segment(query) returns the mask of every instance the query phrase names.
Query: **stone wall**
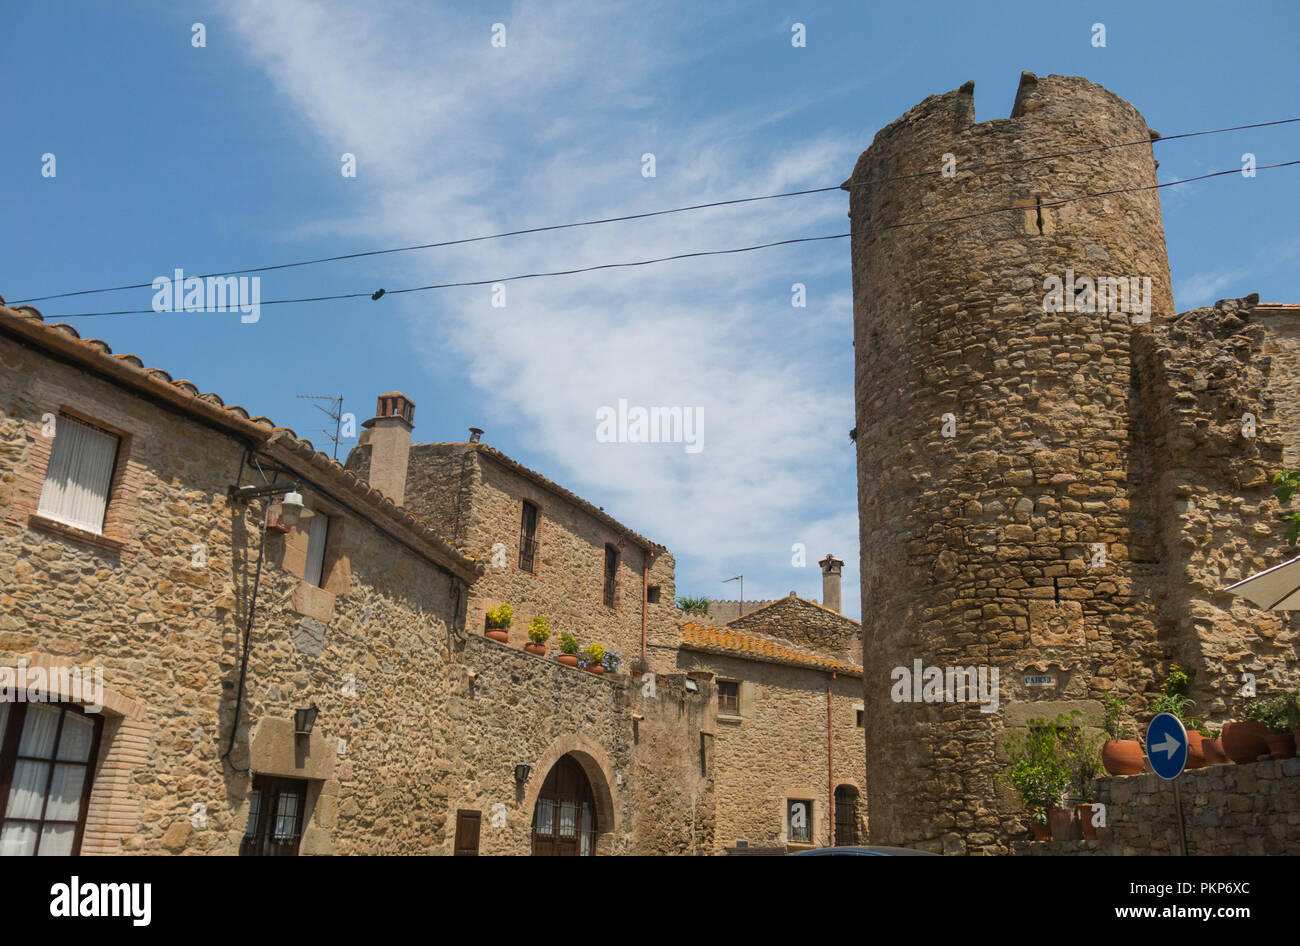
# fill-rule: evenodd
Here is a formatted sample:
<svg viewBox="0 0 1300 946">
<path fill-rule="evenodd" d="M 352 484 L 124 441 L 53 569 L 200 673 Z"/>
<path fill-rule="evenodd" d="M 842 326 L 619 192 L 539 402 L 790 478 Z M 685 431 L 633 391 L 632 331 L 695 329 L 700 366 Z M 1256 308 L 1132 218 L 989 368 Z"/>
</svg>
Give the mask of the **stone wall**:
<svg viewBox="0 0 1300 946">
<path fill-rule="evenodd" d="M 252 771 L 309 780 L 302 854 L 450 854 L 458 808 L 483 809 L 483 853 L 527 853 L 532 800 L 551 766 L 565 752 L 580 760 L 606 804 L 598 850 L 612 852 L 679 853 L 712 845 L 711 758 L 700 761 L 701 730 L 713 731 L 713 693 L 645 696 L 628 676 L 600 678 L 464 632 L 465 598 L 459 578 L 355 509 L 355 499 L 335 493 L 327 457 L 302 460 L 303 494 L 308 508 L 297 525 L 283 526 L 279 506 L 271 509 L 260 578 L 256 573 L 264 510 L 261 501 L 235 505 L 225 495 L 253 442 L 0 336 L 0 668 L 69 666 L 102 672 L 105 728 L 82 853 L 234 854 L 247 824 Z M 35 525 L 32 517 L 50 449 L 41 418 L 65 409 L 105 426 L 124 437 L 108 511 L 114 536 L 100 537 Z M 307 523 L 314 514 L 331 517 L 321 587 L 301 581 Z M 239 726 L 229 764 L 223 762 L 234 717 L 244 636 L 256 582 L 256 607 Z M 310 739 L 294 738 L 293 711 L 314 703 L 320 712 Z M 516 798 L 513 770 L 518 761 L 534 765 L 533 777 Z M 491 805 L 506 805 L 506 828 L 490 827 Z M 276 462 L 293 466 L 298 455 L 262 446 Z"/>
<path fill-rule="evenodd" d="M 873 842 L 912 845 L 940 838 L 959 813 L 970 825 L 958 832 L 975 846 L 1002 845 L 1017 828 L 1013 812 L 1000 803 L 992 781 L 1002 725 L 973 705 L 896 703 L 888 698 L 891 669 L 919 659 L 933 666 L 990 666 L 1000 669 L 1003 703 L 1032 697 L 1025 674 L 1073 672 L 1085 696 L 1144 689 L 1141 667 L 1157 659 L 1154 617 L 1129 572 L 1128 488 L 1131 315 L 1125 312 L 1044 311 L 1047 277 L 1150 277 L 1155 321 L 1173 313 L 1153 153 L 1146 144 L 1031 161 L 1022 159 L 1150 138 L 1145 121 L 1129 103 L 1082 78 L 1023 75 L 1010 118 L 975 123 L 972 85 L 926 100 L 880 132 L 854 168 L 853 180 L 890 182 L 851 186 L 859 501 L 868 767 Z M 1140 187 L 1148 189 L 1074 201 L 1089 193 Z M 939 174 L 947 154 L 955 157 L 955 178 Z M 932 227 L 907 224 L 979 214 Z M 1092 566 L 1095 545 L 1106 548 L 1106 564 Z"/>
<path fill-rule="evenodd" d="M 1219 765 L 1186 771 L 1180 778 L 1188 855 L 1300 855 L 1300 758 L 1240 765 Z M 1181 850 L 1173 786 L 1153 774 L 1096 780 L 1097 800 L 1106 805 L 1107 827 L 1098 829 L 1097 841 L 1020 842 L 1015 845 L 1016 853 L 1026 855 L 1179 855 Z"/>
<path fill-rule="evenodd" d="M 819 605 L 792 595 L 734 620 L 728 626 L 733 630 L 757 633 L 783 640 L 854 665 L 861 665 L 861 631 L 859 623 Z"/>
<path fill-rule="evenodd" d="M 583 765 L 597 799 L 597 854 L 673 854 L 708 853 L 712 840 L 712 759 L 701 768 L 700 746 L 711 739 L 716 699 L 711 687 L 691 695 L 669 677 L 652 694 L 628 674 L 594 675 L 470 633 L 453 645 L 457 661 L 445 667 L 438 683 L 449 696 L 439 727 L 454 735 L 438 765 L 445 774 L 446 794 L 439 801 L 444 820 L 432 838 L 433 853 L 452 853 L 457 810 L 479 811 L 481 815 L 480 851 L 484 854 L 525 854 L 530 851 L 532 814 L 537 794 L 552 764 L 569 753 Z M 532 766 L 531 776 L 522 788 L 515 783 L 514 766 L 521 761 Z M 505 825 L 493 825 L 493 808 L 502 804 Z"/>
<path fill-rule="evenodd" d="M 723 625 L 741 616 L 742 612 L 742 603 L 737 599 L 714 599 L 709 601 L 708 622 L 715 625 Z M 771 600 L 747 600 L 743 602 L 743 613 L 747 614 L 758 609 L 774 603 L 776 599 Z"/>
<path fill-rule="evenodd" d="M 472 556 L 490 564 L 485 575 L 471 589 L 466 626 L 481 633 L 488 608 L 506 602 L 515 610 L 509 643 L 522 648 L 530 619 L 539 613 L 550 619 L 554 635 L 567 630 L 582 644 L 593 642 L 618 648 L 626 663 L 641 654 L 642 570 L 648 555 L 638 544 L 578 506 L 469 445 L 416 444 L 412 448 L 405 503 L 414 513 L 455 539 Z M 659 602 L 646 604 L 648 658 L 655 669 L 671 668 L 676 645 L 675 566 L 671 553 L 660 551 L 652 561 L 647 584 L 659 587 Z M 518 567 L 522 502 L 527 501 L 538 507 L 537 548 L 532 573 Z M 605 544 L 616 546 L 620 553 L 614 608 L 603 604 Z M 348 458 L 348 466 L 364 476 L 369 450 L 359 446 Z M 499 544 L 504 547 L 504 563 L 492 551 Z M 547 644 L 552 650 L 558 645 L 555 637 Z"/>
<path fill-rule="evenodd" d="M 827 672 L 750 660 L 712 653 L 702 654 L 682 652 L 679 659 L 684 669 L 704 664 L 716 673 L 716 679 L 740 682 L 740 717 L 719 714 L 716 726 L 716 852 L 746 840 L 750 847 L 781 846 L 787 844 L 786 799 L 813 801 L 812 824 L 814 846 L 829 845 L 827 729 Z M 833 776 L 834 786 L 851 785 L 859 791 L 859 843 L 866 843 L 867 832 L 864 730 L 857 725 L 857 710 L 862 707 L 860 679 L 840 675 L 832 684 Z"/>
</svg>

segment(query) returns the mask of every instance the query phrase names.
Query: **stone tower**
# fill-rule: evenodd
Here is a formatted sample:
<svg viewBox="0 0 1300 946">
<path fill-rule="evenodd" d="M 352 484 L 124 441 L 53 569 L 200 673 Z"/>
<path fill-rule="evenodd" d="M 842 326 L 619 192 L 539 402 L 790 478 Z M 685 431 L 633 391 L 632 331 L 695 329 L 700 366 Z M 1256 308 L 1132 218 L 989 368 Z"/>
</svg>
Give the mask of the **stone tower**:
<svg viewBox="0 0 1300 946">
<path fill-rule="evenodd" d="M 1017 798 L 995 782 L 1008 729 L 1076 705 L 1094 715 L 1105 691 L 1140 692 L 1137 668 L 1156 662 L 1157 626 L 1144 578 L 1132 566 L 1129 506 L 1131 344 L 1147 317 L 1101 305 L 1045 303 L 1051 278 L 1082 280 L 1149 280 L 1149 321 L 1159 323 L 1172 315 L 1172 296 L 1151 140 L 1157 137 L 1132 105 L 1084 78 L 1024 74 L 1009 118 L 975 123 L 972 84 L 928 98 L 878 133 L 844 188 L 850 191 L 867 769 L 872 843 L 916 845 L 953 852 L 997 851 L 1026 830 Z M 895 667 L 912 672 L 918 666 L 997 671 L 998 705 L 956 700 L 961 688 L 899 689 Z"/>
</svg>

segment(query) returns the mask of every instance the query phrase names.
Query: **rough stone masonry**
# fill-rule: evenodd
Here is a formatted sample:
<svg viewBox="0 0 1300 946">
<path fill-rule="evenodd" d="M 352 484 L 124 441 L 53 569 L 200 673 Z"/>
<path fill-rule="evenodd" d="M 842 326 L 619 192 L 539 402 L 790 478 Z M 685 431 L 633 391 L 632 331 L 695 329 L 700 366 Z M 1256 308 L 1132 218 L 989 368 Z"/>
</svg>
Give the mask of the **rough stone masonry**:
<svg viewBox="0 0 1300 946">
<path fill-rule="evenodd" d="M 1151 141 L 1159 139 L 1129 102 L 1080 77 L 1023 75 L 1010 118 L 975 123 L 972 85 L 927 99 L 878 133 L 844 186 L 850 192 L 868 796 L 873 843 L 916 845 L 953 853 L 997 853 L 1026 832 L 1019 799 L 995 782 L 1009 728 L 1076 706 L 1095 718 L 1101 696 L 1116 691 L 1134 716 L 1141 715 L 1173 659 L 1197 671 L 1191 696 L 1208 719 L 1227 719 L 1243 672 L 1255 672 L 1264 686 L 1293 682 L 1296 638 L 1293 623 L 1220 594 L 1219 588 L 1279 560 L 1277 510 L 1267 482 L 1297 438 L 1277 409 L 1278 366 L 1295 358 L 1292 337 L 1254 317 L 1255 297 L 1175 317 Z M 1002 712 L 984 715 L 976 703 L 892 701 L 889 673 L 916 660 L 938 667 L 986 666 L 1000 670 Z M 1150 285 L 1150 316 L 1105 306 L 1045 304 L 1046 286 L 1067 276 Z M 1254 431 L 1243 435 L 1243 414 L 1256 418 Z"/>
</svg>

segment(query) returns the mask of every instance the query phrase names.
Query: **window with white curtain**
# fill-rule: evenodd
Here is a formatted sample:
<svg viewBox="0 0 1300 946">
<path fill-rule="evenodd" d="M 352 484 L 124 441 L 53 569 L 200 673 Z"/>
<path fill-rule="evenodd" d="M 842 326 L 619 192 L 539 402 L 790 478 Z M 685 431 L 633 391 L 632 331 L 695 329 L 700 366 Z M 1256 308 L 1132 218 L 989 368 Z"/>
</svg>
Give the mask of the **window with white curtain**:
<svg viewBox="0 0 1300 946">
<path fill-rule="evenodd" d="M 316 512 L 310 519 L 308 526 L 309 531 L 308 544 L 303 580 L 313 585 L 321 586 L 325 551 L 329 528 L 329 517 Z"/>
<path fill-rule="evenodd" d="M 58 414 L 53 445 L 37 512 L 46 518 L 95 533 L 102 532 L 114 467 L 120 441 L 118 437 L 68 415 Z"/>
<path fill-rule="evenodd" d="M 58 704 L 26 703 L 0 703 L 0 856 L 56 856 L 77 854 L 84 829 L 86 809 L 93 778 L 93 756 L 101 733 L 102 717 L 85 715 L 76 707 Z"/>
</svg>

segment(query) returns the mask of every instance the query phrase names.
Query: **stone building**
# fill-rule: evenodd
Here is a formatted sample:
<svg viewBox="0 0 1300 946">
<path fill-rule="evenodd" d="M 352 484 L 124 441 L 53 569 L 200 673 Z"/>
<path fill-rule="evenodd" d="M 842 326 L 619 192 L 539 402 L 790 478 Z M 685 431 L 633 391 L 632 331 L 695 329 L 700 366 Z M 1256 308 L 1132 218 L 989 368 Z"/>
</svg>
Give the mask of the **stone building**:
<svg viewBox="0 0 1300 946">
<path fill-rule="evenodd" d="M 712 850 L 712 756 L 717 700 L 711 684 L 686 689 L 682 674 L 664 674 L 653 694 L 629 675 L 595 676 L 484 638 L 466 616 L 491 567 L 380 491 L 286 430 L 62 325 L 50 325 L 32 308 L 8 309 L 0 303 L 0 787 L 0 853 L 595 853 L 700 853 Z"/>
<path fill-rule="evenodd" d="M 1103 695 L 1119 693 L 1133 717 L 1143 713 L 1172 660 L 1197 671 L 1190 694 L 1205 718 L 1223 720 L 1246 672 L 1268 687 L 1295 684 L 1296 636 L 1292 621 L 1221 594 L 1219 588 L 1282 559 L 1269 474 L 1300 462 L 1294 389 L 1298 356 L 1293 307 L 1259 306 L 1256 296 L 1174 315 L 1152 142 L 1158 138 L 1131 104 L 1083 78 L 1024 74 L 1009 118 L 975 122 L 972 83 L 924 101 L 878 133 L 844 186 L 850 193 L 867 762 L 872 841 L 970 853 L 1001 852 L 1026 829 L 1019 801 L 994 782 L 1007 732 L 1032 717 L 1080 707 L 1096 719 Z M 998 672 L 1001 713 L 973 701 L 895 699 L 892 675 L 916 662 L 935 668 L 981 668 Z"/>
<path fill-rule="evenodd" d="M 628 664 L 639 656 L 654 670 L 671 669 L 676 648 L 674 560 L 665 547 L 642 536 L 572 492 L 479 440 L 482 431 L 473 427 L 468 442 L 411 444 L 415 405 L 397 391 L 379 398 L 380 415 L 367 422 L 359 445 L 351 451 L 345 465 L 424 519 L 442 523 L 454 542 L 488 565 L 483 576 L 469 592 L 467 626 L 482 629 L 488 609 L 505 602 L 515 611 L 509 642 L 517 648 L 527 642 L 527 625 L 536 614 L 548 618 L 554 634 L 567 630 L 582 644 L 593 642 L 617 649 Z"/>
<path fill-rule="evenodd" d="M 699 667 L 713 673 L 718 695 L 715 765 L 715 846 L 718 851 L 746 849 L 800 850 L 808 847 L 867 843 L 867 817 L 860 636 L 858 622 L 792 594 L 721 625 L 688 620 L 681 624 L 679 666 L 688 671 Z M 827 600 L 839 600 L 840 562 L 829 555 L 822 563 Z"/>
</svg>

